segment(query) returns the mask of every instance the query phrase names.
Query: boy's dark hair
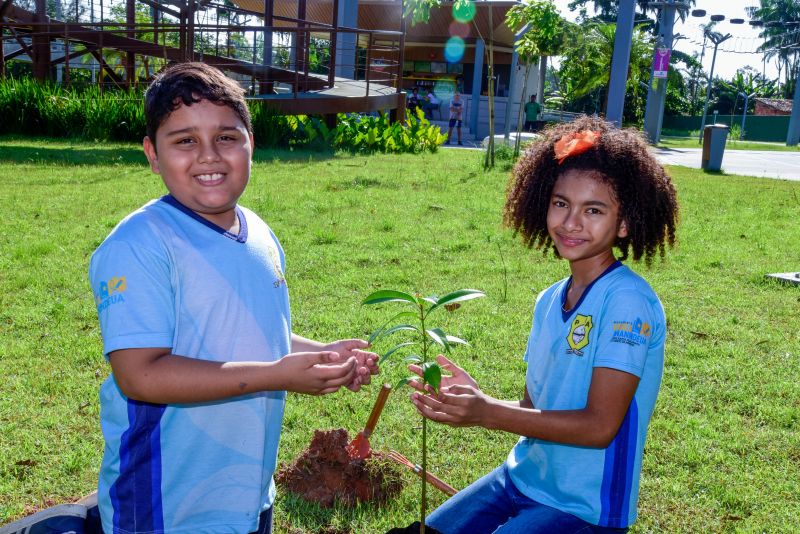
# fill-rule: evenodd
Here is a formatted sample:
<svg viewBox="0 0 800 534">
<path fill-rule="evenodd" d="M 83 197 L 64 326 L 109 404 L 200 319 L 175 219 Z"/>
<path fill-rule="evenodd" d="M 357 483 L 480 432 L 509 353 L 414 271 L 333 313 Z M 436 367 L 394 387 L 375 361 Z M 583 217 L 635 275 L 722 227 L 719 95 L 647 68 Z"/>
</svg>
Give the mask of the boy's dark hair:
<svg viewBox="0 0 800 534">
<path fill-rule="evenodd" d="M 614 243 L 621 251 L 621 260 L 627 259 L 630 250 L 635 261 L 643 257 L 649 266 L 657 250 L 663 258 L 666 244 L 674 246 L 678 207 L 675 188 L 663 168 L 649 152 L 646 143 L 638 131 L 630 129 L 620 129 L 601 119 L 584 116 L 570 123 L 565 123 L 544 132 L 544 139 L 533 144 L 516 164 L 509 184 L 504 212 L 504 223 L 520 233 L 527 246 L 557 252 L 547 230 L 547 214 L 554 185 L 559 176 L 572 169 L 591 171 L 599 178 L 610 185 L 619 203 L 620 219 L 626 222 L 628 235 Z M 588 130 L 601 133 L 594 146 L 583 153 L 569 156 L 559 164 L 555 156 L 555 143 L 564 136 Z"/>
<path fill-rule="evenodd" d="M 146 134 L 155 145 L 156 129 L 182 104 L 188 106 L 204 100 L 231 108 L 241 119 L 248 131 L 252 133 L 252 126 L 250 114 L 244 95 L 244 90 L 234 81 L 226 76 L 217 68 L 199 62 L 173 63 L 157 75 L 145 94 Z"/>
</svg>

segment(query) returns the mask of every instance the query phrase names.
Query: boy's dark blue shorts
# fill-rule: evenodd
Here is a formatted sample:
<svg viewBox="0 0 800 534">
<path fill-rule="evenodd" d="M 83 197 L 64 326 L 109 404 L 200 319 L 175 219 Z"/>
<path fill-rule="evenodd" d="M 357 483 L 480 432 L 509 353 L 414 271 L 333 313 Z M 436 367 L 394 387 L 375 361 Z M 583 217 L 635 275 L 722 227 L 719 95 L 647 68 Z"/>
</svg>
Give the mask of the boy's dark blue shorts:
<svg viewBox="0 0 800 534">
<path fill-rule="evenodd" d="M 460 119 L 450 119 L 449 122 L 449 126 L 450 128 L 455 127 L 459 127 L 459 129 L 462 125 L 462 120 Z"/>
</svg>

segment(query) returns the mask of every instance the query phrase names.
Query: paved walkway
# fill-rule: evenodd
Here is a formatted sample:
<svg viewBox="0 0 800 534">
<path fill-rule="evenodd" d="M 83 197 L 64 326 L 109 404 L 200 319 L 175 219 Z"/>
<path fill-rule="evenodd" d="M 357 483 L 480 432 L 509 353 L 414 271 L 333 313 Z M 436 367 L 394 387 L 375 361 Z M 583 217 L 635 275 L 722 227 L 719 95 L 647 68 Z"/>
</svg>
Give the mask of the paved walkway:
<svg viewBox="0 0 800 534">
<path fill-rule="evenodd" d="M 728 174 L 775 178 L 796 181 L 800 181 L 800 152 L 765 151 L 747 150 L 726 150 L 723 156 L 722 165 L 722 170 Z M 652 148 L 653 153 L 662 164 L 681 166 L 701 169 L 702 148 Z M 482 149 L 478 142 L 465 139 L 463 148 Z M 496 143 L 503 143 L 503 134 L 496 135 Z M 532 134 L 523 133 L 524 138 Z M 455 146 L 444 145 L 448 148 L 455 148 Z"/>
<path fill-rule="evenodd" d="M 763 151 L 745 150 L 726 150 L 723 156 L 722 169 L 725 173 L 730 174 L 775 178 L 800 181 L 800 152 Z M 662 164 L 675 165 L 699 169 L 701 166 L 702 148 L 654 148 L 653 152 Z"/>
</svg>

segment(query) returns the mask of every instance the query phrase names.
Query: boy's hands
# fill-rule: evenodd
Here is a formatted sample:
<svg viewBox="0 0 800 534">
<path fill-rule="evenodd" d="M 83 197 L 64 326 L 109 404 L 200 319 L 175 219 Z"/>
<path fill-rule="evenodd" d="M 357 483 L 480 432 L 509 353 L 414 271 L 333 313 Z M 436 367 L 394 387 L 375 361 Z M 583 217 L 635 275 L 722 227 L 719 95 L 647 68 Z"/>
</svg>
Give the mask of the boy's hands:
<svg viewBox="0 0 800 534">
<path fill-rule="evenodd" d="M 287 391 L 316 395 L 321 395 L 336 392 L 343 386 L 348 386 L 356 379 L 357 369 L 357 360 L 355 356 L 345 357 L 339 353 L 330 351 L 304 352 L 290 353 L 278 361 L 282 371 L 284 385 Z"/>
<path fill-rule="evenodd" d="M 356 360 L 356 373 L 353 381 L 345 386 L 352 391 L 358 391 L 362 385 L 370 384 L 371 376 L 379 373 L 378 362 L 379 356 L 374 353 L 362 350 L 368 348 L 369 344 L 367 341 L 359 339 L 347 339 L 343 340 L 339 340 L 323 346 L 322 350 L 335 352 L 339 354 L 344 358 L 354 357 Z"/>
</svg>

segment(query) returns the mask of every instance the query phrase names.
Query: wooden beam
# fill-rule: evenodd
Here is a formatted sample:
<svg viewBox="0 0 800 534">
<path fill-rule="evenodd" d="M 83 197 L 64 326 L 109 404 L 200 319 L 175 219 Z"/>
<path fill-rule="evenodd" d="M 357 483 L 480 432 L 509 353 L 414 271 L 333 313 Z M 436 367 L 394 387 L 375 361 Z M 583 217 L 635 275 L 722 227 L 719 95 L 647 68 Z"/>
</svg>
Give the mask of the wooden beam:
<svg viewBox="0 0 800 534">
<path fill-rule="evenodd" d="M 83 55 L 89 54 L 99 49 L 93 45 L 84 45 L 88 47 L 86 48 L 72 52 L 67 55 L 52 61 L 52 64 L 55 65 L 69 61 Z"/>
<path fill-rule="evenodd" d="M 47 81 L 50 77 L 50 45 L 49 28 L 46 26 L 40 26 L 32 36 L 33 62 L 33 73 L 35 78 L 40 81 Z M 47 0 L 36 0 L 36 6 L 35 21 L 41 23 L 48 23 L 49 19 L 47 15 Z"/>
<path fill-rule="evenodd" d="M 107 74 L 118 87 L 123 88 L 123 81 L 106 62 L 99 50 L 95 50 L 90 52 L 100 65 L 102 70 Z"/>
<path fill-rule="evenodd" d="M 134 30 L 136 22 L 135 0 L 126 0 L 126 20 L 127 30 L 126 34 L 128 38 L 132 39 L 136 37 Z M 127 88 L 133 87 L 135 75 L 135 53 L 132 51 L 127 51 L 125 55 L 125 84 Z"/>
</svg>

